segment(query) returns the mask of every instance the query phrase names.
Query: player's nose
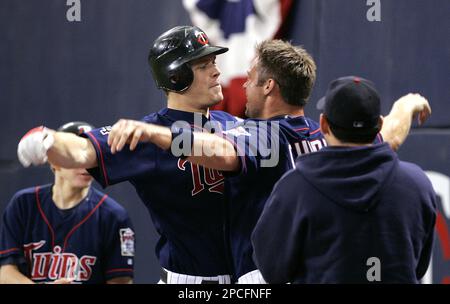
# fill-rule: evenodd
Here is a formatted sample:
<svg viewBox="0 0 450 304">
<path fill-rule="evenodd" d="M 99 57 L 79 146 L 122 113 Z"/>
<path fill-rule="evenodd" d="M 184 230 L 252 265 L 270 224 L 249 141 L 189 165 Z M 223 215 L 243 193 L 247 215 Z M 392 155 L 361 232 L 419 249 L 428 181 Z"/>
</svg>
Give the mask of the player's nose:
<svg viewBox="0 0 450 304">
<path fill-rule="evenodd" d="M 221 71 L 217 65 L 216 64 L 213 68 L 212 77 L 216 78 L 220 76 L 221 75 Z"/>
</svg>

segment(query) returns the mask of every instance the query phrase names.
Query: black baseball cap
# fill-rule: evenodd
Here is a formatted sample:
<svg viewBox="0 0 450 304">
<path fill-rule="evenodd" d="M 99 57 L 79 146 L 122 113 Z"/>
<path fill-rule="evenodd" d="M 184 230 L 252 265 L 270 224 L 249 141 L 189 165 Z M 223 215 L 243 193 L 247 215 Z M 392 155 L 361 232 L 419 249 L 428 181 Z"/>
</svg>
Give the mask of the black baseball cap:
<svg viewBox="0 0 450 304">
<path fill-rule="evenodd" d="M 371 81 L 357 76 L 347 76 L 333 80 L 329 85 L 326 95 L 319 100 L 317 104 L 317 109 L 321 110 L 331 125 L 340 129 L 360 134 L 378 132 L 380 113 L 380 97 L 374 85 Z"/>
</svg>

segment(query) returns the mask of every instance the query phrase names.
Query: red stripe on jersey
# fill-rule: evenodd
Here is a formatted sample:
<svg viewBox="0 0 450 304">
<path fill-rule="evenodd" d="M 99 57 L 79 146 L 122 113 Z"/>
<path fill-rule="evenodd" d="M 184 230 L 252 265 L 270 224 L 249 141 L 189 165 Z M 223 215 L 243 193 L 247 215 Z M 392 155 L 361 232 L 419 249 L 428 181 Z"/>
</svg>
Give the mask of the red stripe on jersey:
<svg viewBox="0 0 450 304">
<path fill-rule="evenodd" d="M 95 144 L 97 145 L 99 153 L 100 153 L 101 167 L 102 169 L 105 182 L 105 185 L 108 186 L 109 184 L 107 177 L 106 171 L 104 163 L 104 159 L 100 144 L 99 144 L 97 140 L 92 134 L 88 133 L 85 133 L 90 137 L 91 137 Z"/>
<path fill-rule="evenodd" d="M 12 249 L 3 250 L 5 251 L 0 251 L 0 255 L 3 254 L 4 254 L 14 251 L 19 251 L 19 248 L 10 248 Z"/>
<path fill-rule="evenodd" d="M 52 249 L 53 251 L 55 239 L 55 234 L 53 229 L 47 218 L 42 209 L 39 197 L 39 192 L 40 188 L 38 185 L 35 189 L 36 198 L 36 202 L 40 213 L 43 219 L 47 225 L 49 229 L 51 234 L 51 239 Z"/>
<path fill-rule="evenodd" d="M 303 127 L 305 128 L 294 129 L 294 131 L 298 131 L 309 130 L 309 128 L 307 127 Z"/>
<path fill-rule="evenodd" d="M 65 252 L 65 250 L 68 240 L 70 237 L 74 232 L 77 229 L 92 216 L 92 215 L 101 205 L 104 202 L 108 195 L 105 194 L 101 199 L 98 204 L 94 207 L 86 217 L 75 226 L 70 231 L 65 238 L 63 247 L 62 252 Z"/>
<path fill-rule="evenodd" d="M 309 133 L 312 135 L 317 133 L 320 132 L 320 128 L 317 129 Z"/>
<path fill-rule="evenodd" d="M 116 272 L 133 272 L 133 269 L 129 268 L 124 268 L 120 269 L 112 269 L 105 272 L 106 274 Z"/>
<path fill-rule="evenodd" d="M 197 126 L 193 124 L 190 124 L 191 127 L 200 131 L 204 131 L 209 133 L 209 131 L 204 128 L 200 126 Z"/>
</svg>

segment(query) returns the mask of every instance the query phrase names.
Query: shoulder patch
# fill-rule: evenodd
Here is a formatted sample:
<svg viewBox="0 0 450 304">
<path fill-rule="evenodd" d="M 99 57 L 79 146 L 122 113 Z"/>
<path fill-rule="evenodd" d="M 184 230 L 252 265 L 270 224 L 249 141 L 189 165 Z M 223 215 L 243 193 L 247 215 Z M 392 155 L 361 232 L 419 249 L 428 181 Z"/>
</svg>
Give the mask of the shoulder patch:
<svg viewBox="0 0 450 304">
<path fill-rule="evenodd" d="M 121 255 L 124 256 L 134 256 L 134 249 L 135 251 L 134 243 L 135 239 L 133 230 L 130 228 L 123 228 L 118 232 L 120 233 L 121 251 Z"/>
</svg>

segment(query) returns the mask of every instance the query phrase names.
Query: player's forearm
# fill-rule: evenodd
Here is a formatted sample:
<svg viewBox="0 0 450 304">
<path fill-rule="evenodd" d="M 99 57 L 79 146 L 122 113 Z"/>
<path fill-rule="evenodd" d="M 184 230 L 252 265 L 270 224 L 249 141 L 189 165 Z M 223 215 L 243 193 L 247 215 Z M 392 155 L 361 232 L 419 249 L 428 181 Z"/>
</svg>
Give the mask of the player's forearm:
<svg viewBox="0 0 450 304">
<path fill-rule="evenodd" d="M 431 109 L 426 99 L 418 94 L 409 94 L 402 97 L 395 102 L 389 115 L 385 117 L 381 133 L 383 137 L 384 141 L 388 142 L 393 149 L 396 151 L 405 140 L 409 132 L 415 115 L 418 115 L 419 120 L 419 124 L 421 124 L 428 118 L 431 113 Z"/>
<path fill-rule="evenodd" d="M 112 154 L 122 150 L 128 142 L 130 151 L 133 151 L 139 142 L 150 142 L 156 145 L 163 150 L 170 150 L 174 156 L 191 155 L 188 160 L 194 163 L 213 169 L 228 171 L 235 171 L 239 169 L 239 160 L 232 144 L 224 139 L 214 134 L 198 132 L 191 133 L 190 125 L 185 126 L 186 129 L 181 128 L 180 132 L 172 134 L 172 128 L 137 121 L 120 119 L 112 128 L 108 138 L 108 145 L 110 145 Z M 195 141 L 192 142 L 192 134 Z"/>
<path fill-rule="evenodd" d="M 3 284 L 34 284 L 34 282 L 27 277 L 22 274 L 18 269 L 16 265 L 4 265 L 0 267 L 0 283 Z"/>
<path fill-rule="evenodd" d="M 92 168 L 97 166 L 97 162 L 95 150 L 92 144 L 88 139 L 77 136 L 73 134 L 61 132 L 53 132 L 54 142 L 50 149 L 47 152 L 48 159 L 49 163 L 60 167 L 69 168 Z"/>
<path fill-rule="evenodd" d="M 150 131 L 148 132 L 150 139 L 150 141 L 159 147 L 164 150 L 167 150 L 171 148 L 172 138 L 172 134 L 169 128 L 167 127 L 160 126 L 158 125 L 148 124 L 148 128 L 150 128 Z"/>
<path fill-rule="evenodd" d="M 382 135 L 384 141 L 389 143 L 389 144 L 393 150 L 398 150 L 398 149 L 404 141 L 409 133 L 412 121 L 412 116 L 403 110 L 396 108 L 395 104 L 389 115 L 384 118 L 383 126 L 380 132 Z"/>
<path fill-rule="evenodd" d="M 189 161 L 203 166 L 208 168 L 226 171 L 238 171 L 240 165 L 237 153 L 232 144 L 228 141 L 216 135 L 208 133 L 194 132 L 194 142 L 192 150 L 192 156 L 188 157 Z"/>
<path fill-rule="evenodd" d="M 204 132 L 194 132 L 191 154 L 188 158 L 190 162 L 201 165 L 208 168 L 226 171 L 237 171 L 239 168 L 239 160 L 236 152 L 232 144 L 226 140 L 216 135 Z M 180 148 L 178 139 L 173 145 L 173 136 L 170 128 L 154 125 L 148 125 L 153 130 L 147 134 L 151 134 L 150 141 L 165 150 L 171 149 L 173 153 L 178 148 Z M 183 146 L 188 143 L 183 142 Z M 191 140 L 190 135 L 188 139 Z"/>
</svg>

